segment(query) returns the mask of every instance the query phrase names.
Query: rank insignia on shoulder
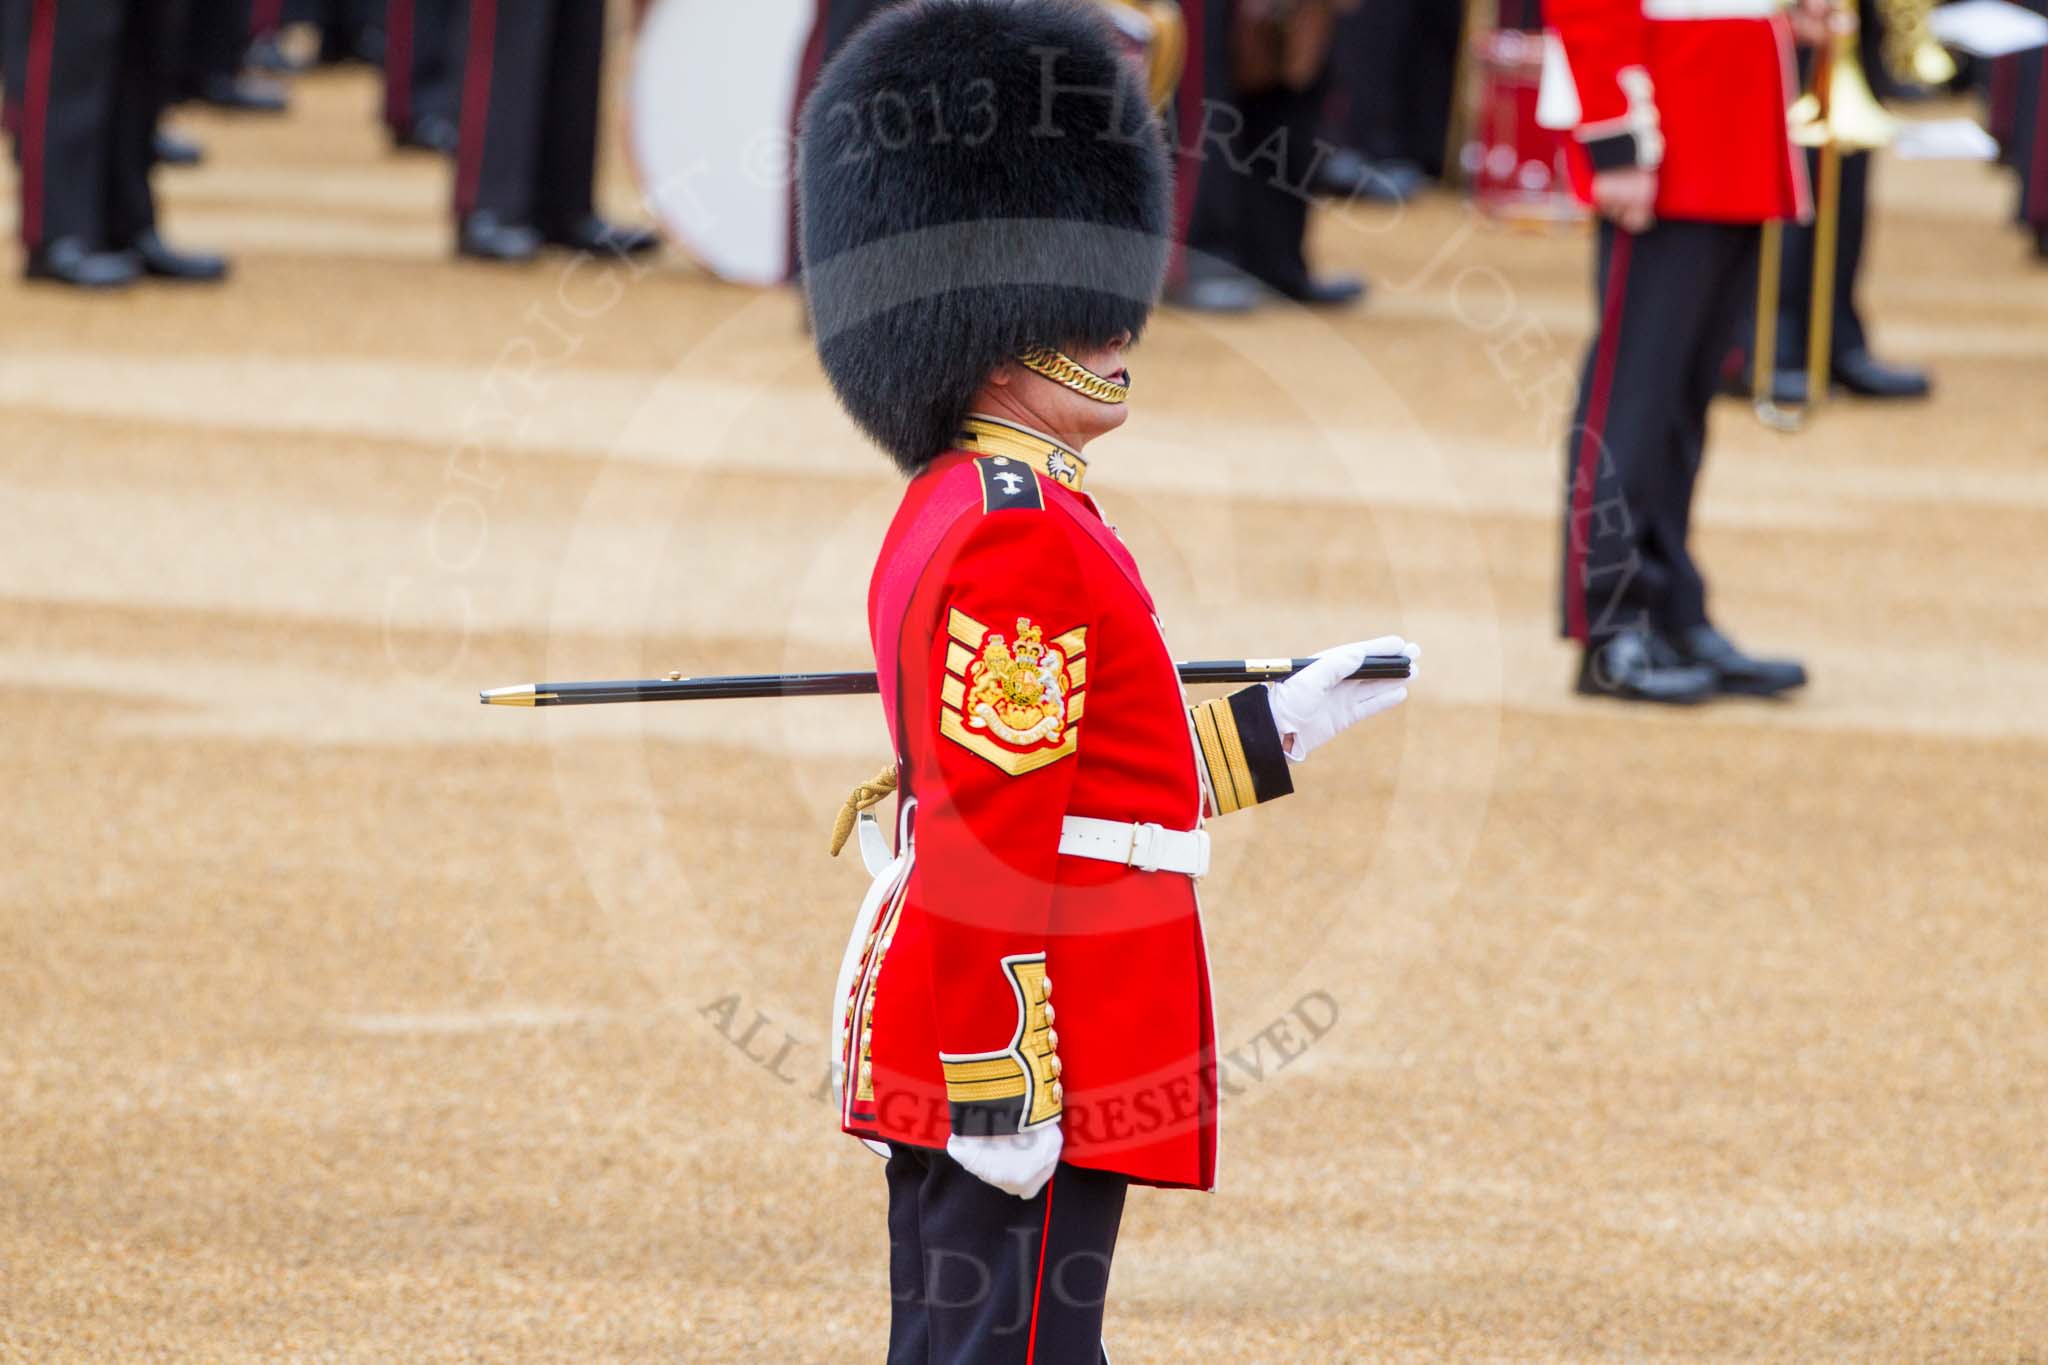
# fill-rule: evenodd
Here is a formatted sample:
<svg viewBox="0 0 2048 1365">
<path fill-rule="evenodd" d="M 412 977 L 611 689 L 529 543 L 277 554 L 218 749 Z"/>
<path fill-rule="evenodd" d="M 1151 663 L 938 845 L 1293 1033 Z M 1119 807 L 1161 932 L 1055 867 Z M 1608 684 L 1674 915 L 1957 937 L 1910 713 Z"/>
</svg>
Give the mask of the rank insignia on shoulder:
<svg viewBox="0 0 2048 1365">
<path fill-rule="evenodd" d="M 1041 627 L 1027 617 L 1016 617 L 1014 635 L 999 633 L 955 608 L 949 612 L 945 673 L 940 682 L 940 733 L 1013 776 L 1035 771 L 1075 752 L 1085 704 L 1087 630 L 1080 626 L 1048 641 Z"/>
<path fill-rule="evenodd" d="M 1021 460 L 1003 456 L 992 456 L 976 459 L 982 483 L 984 513 L 1015 509 L 1041 510 L 1044 505 L 1037 474 L 1030 465 Z"/>
</svg>

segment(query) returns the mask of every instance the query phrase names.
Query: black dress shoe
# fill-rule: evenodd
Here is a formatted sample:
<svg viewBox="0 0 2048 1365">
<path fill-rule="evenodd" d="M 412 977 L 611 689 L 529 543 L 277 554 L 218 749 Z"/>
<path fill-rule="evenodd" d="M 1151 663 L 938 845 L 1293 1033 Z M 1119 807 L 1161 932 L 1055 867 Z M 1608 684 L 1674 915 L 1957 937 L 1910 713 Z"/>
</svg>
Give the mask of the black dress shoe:
<svg viewBox="0 0 2048 1365">
<path fill-rule="evenodd" d="M 205 78 L 200 83 L 196 93 L 199 100 L 214 107 L 233 111 L 263 113 L 284 113 L 287 108 L 287 101 L 282 88 L 271 82 L 251 77 L 217 75 Z"/>
<path fill-rule="evenodd" d="M 169 246 L 154 229 L 137 238 L 132 248 L 146 274 L 154 278 L 187 283 L 213 283 L 225 279 L 229 272 L 229 262 L 221 254 L 181 252 Z"/>
<path fill-rule="evenodd" d="M 1884 399 L 1910 399 L 1927 397 L 1931 391 L 1931 380 L 1925 371 L 1889 365 L 1879 361 L 1866 350 L 1858 349 L 1843 352 L 1834 359 L 1833 374 L 1834 381 L 1857 396 Z"/>
<path fill-rule="evenodd" d="M 1775 697 L 1804 686 L 1808 683 L 1808 673 L 1800 662 L 1787 659 L 1761 659 L 1748 656 L 1710 625 L 1700 625 L 1680 633 L 1669 642 L 1683 662 L 1708 668 L 1715 676 L 1717 689 L 1724 694 L 1766 697 Z"/>
<path fill-rule="evenodd" d="M 86 289 L 117 289 L 134 283 L 141 274 L 141 264 L 133 253 L 95 250 L 79 238 L 65 237 L 37 248 L 26 257 L 24 276 L 27 280 L 43 281 Z"/>
<path fill-rule="evenodd" d="M 618 255 L 636 255 L 654 251 L 660 244 L 660 236 L 655 230 L 613 224 L 594 214 L 548 232 L 546 238 L 547 244 L 572 250 L 594 253 L 602 252 Z"/>
<path fill-rule="evenodd" d="M 1679 662 L 1658 648 L 1654 638 L 1640 631 L 1626 631 L 1599 645 L 1586 649 L 1575 689 L 1581 694 L 1673 705 L 1703 704 L 1717 694 L 1717 674 L 1709 667 Z"/>
<path fill-rule="evenodd" d="M 542 244 L 541 234 L 530 226 L 504 223 L 491 213 L 481 212 L 470 215 L 459 228 L 457 252 L 463 257 L 505 263 L 531 262 L 538 254 Z"/>
<path fill-rule="evenodd" d="M 196 166 L 204 161 L 204 152 L 199 143 L 160 129 L 154 136 L 152 150 L 155 161 L 160 164 L 175 166 Z"/>
<path fill-rule="evenodd" d="M 1352 149 L 1338 149 L 1322 161 L 1310 186 L 1312 193 L 1323 196 L 1392 204 L 1403 204 L 1416 196 L 1426 179 L 1418 166 L 1406 161 L 1373 162 Z"/>
<path fill-rule="evenodd" d="M 319 65 L 330 66 L 357 64 L 380 66 L 384 59 L 386 44 L 383 28 L 372 25 L 353 25 L 330 23 L 324 27 L 316 61 Z"/>
<path fill-rule="evenodd" d="M 1776 404 L 1790 406 L 1802 406 L 1807 403 L 1810 389 L 1807 371 L 1780 369 L 1775 371 L 1771 388 L 1771 400 Z M 1746 388 L 1742 392 L 1744 396 L 1751 396 Z"/>
<path fill-rule="evenodd" d="M 249 67 L 267 74 L 283 76 L 296 74 L 304 69 L 304 63 L 295 60 L 274 35 L 267 35 L 253 40 L 248 50 L 246 62 Z"/>
<path fill-rule="evenodd" d="M 1313 307 L 1336 307 L 1352 305 L 1362 299 L 1366 292 L 1365 282 L 1356 276 L 1312 277 L 1300 284 L 1279 290 L 1282 294 L 1296 302 Z"/>
<path fill-rule="evenodd" d="M 418 117 L 410 128 L 393 132 L 394 145 L 404 149 L 423 150 L 445 155 L 454 155 L 459 149 L 459 127 L 452 118 L 438 114 L 429 114 Z"/>
<path fill-rule="evenodd" d="M 1225 275 L 1191 276 L 1185 282 L 1169 290 L 1165 299 L 1170 306 L 1210 314 L 1243 314 L 1256 310 L 1268 296 L 1263 288 L 1246 277 Z"/>
</svg>

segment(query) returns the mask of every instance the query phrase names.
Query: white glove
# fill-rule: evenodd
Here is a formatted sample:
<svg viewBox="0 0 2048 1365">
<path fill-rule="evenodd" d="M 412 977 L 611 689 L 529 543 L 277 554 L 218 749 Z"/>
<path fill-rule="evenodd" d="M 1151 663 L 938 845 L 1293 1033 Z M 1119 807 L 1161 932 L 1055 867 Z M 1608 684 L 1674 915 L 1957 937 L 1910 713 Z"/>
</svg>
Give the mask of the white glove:
<svg viewBox="0 0 2048 1365">
<path fill-rule="evenodd" d="M 1422 647 L 1396 635 L 1329 649 L 1317 654 L 1316 661 L 1296 675 L 1268 686 L 1271 709 L 1288 758 L 1298 762 L 1348 727 L 1401 704 L 1408 698 L 1408 682 L 1392 680 L 1348 680 L 1368 656 L 1402 654 L 1411 660 L 1411 682 Z"/>
<path fill-rule="evenodd" d="M 1036 1196 L 1053 1174 L 1064 1144 L 1060 1126 L 1055 1121 L 1018 1134 L 987 1136 L 948 1136 L 947 1152 L 956 1162 L 984 1182 L 1026 1201 Z"/>
</svg>

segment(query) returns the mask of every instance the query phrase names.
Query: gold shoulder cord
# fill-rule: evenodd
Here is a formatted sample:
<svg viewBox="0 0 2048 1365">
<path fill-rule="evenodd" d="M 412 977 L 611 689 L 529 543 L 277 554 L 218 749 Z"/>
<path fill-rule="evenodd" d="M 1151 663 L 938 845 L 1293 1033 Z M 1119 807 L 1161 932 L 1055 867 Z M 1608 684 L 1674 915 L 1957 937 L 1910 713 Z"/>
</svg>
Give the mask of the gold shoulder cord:
<svg viewBox="0 0 2048 1365">
<path fill-rule="evenodd" d="M 1048 347 L 1035 347 L 1020 353 L 1017 358 L 1019 362 L 1036 373 L 1096 401 L 1112 405 L 1121 405 L 1129 399 L 1130 385 L 1113 382 L 1094 373 L 1059 351 Z"/>
</svg>

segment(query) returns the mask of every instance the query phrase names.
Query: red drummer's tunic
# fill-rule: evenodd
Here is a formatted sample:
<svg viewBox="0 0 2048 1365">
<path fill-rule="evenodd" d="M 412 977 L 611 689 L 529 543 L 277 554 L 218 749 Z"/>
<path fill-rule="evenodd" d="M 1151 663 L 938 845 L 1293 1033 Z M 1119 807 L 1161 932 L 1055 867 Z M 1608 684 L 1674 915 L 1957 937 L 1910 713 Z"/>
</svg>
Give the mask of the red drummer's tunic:
<svg viewBox="0 0 2048 1365">
<path fill-rule="evenodd" d="M 1091 498 L 1062 484 L 1080 481 L 1078 458 L 1048 443 L 983 445 L 964 436 L 964 444 L 1010 454 L 949 453 L 912 481 L 883 547 L 871 587 L 870 618 L 914 852 L 906 887 L 881 913 L 844 1009 L 849 1027 L 841 1126 L 858 1136 L 939 1149 L 951 1134 L 993 1134 L 1060 1123 L 1066 1161 L 1165 1186 L 1211 1187 L 1215 1173 L 1217 1082 L 1208 965 L 1193 878 L 1060 854 L 1061 823 L 1069 814 L 1193 831 L 1202 820 L 1291 790 L 1263 687 L 1189 709 L 1139 570 Z"/>
<path fill-rule="evenodd" d="M 1798 90 L 1790 25 L 1776 0 L 1545 0 L 1543 16 L 1562 46 L 1563 69 L 1555 61 L 1545 73 L 1544 122 L 1574 131 L 1574 185 L 1588 202 L 1593 171 L 1631 166 L 1659 169 L 1658 216 L 1665 218 L 1743 223 L 1806 218 L 1811 211 L 1804 160 L 1791 141 L 1786 113 Z"/>
</svg>

